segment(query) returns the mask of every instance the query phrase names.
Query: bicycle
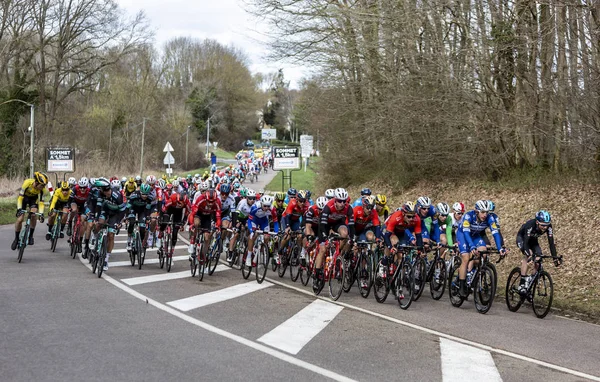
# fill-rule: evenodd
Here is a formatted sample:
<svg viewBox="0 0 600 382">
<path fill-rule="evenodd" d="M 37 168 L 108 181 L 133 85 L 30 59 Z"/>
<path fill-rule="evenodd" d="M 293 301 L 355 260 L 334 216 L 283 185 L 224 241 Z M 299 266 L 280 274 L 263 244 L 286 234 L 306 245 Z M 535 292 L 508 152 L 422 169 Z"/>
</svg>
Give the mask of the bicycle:
<svg viewBox="0 0 600 382">
<path fill-rule="evenodd" d="M 18 247 L 18 263 L 21 263 L 23 257 L 24 251 L 29 242 L 30 231 L 31 225 L 31 216 L 37 216 L 41 218 L 41 223 L 43 223 L 43 213 L 34 212 L 23 210 L 20 211 L 23 213 L 27 213 L 27 217 L 25 225 L 21 230 L 19 237 Z"/>
<path fill-rule="evenodd" d="M 75 259 L 78 253 L 82 253 L 82 243 L 81 230 L 83 229 L 82 224 L 81 214 L 78 212 L 76 217 L 74 217 L 75 221 L 74 226 L 72 229 L 71 236 L 69 240 L 70 249 L 72 258 Z"/>
<path fill-rule="evenodd" d="M 129 251 L 131 266 L 135 266 L 136 258 L 138 263 L 138 269 L 141 269 L 144 263 L 147 246 L 147 241 L 140 234 L 139 229 L 146 227 L 145 221 L 136 220 L 133 224 L 135 224 L 134 229 L 132 241 L 132 249 L 133 250 Z"/>
<path fill-rule="evenodd" d="M 526 283 L 526 290 L 523 294 L 519 291 L 520 267 L 513 268 L 509 274 L 507 281 L 505 295 L 506 302 L 508 309 L 512 312 L 517 312 L 525 300 L 531 303 L 534 313 L 538 318 L 543 319 L 549 312 L 551 308 L 553 300 L 553 281 L 550 275 L 543 267 L 543 259 L 548 258 L 552 258 L 552 256 L 542 255 L 534 257 L 533 261 L 537 269 L 531 276 L 527 276 Z M 562 261 L 562 256 L 560 256 L 558 261 Z"/>
<path fill-rule="evenodd" d="M 214 233 L 208 251 L 208 274 L 211 275 L 213 274 L 219 261 L 221 253 L 221 233 L 218 229 L 215 236 Z"/>
<path fill-rule="evenodd" d="M 297 230 L 291 233 L 292 237 L 290 238 L 288 246 L 288 255 L 286 259 L 290 269 L 290 277 L 293 282 L 296 282 L 299 276 L 300 270 L 300 255 L 302 248 L 302 244 L 303 230 Z"/>
<path fill-rule="evenodd" d="M 107 248 L 108 224 L 106 223 L 98 223 L 101 227 L 96 238 L 96 244 L 92 253 L 94 257 L 92 264 L 92 272 L 97 274 L 98 278 L 101 278 L 103 271 L 104 265 L 106 261 Z"/>
<path fill-rule="evenodd" d="M 300 278 L 302 285 L 306 286 L 310 280 L 312 273 L 313 275 L 315 259 L 319 249 L 318 240 L 312 250 L 308 252 L 308 261 L 301 262 L 300 269 L 299 274 L 300 272 Z M 313 238 L 308 245 L 309 248 L 313 246 L 313 242 L 315 242 L 315 238 Z"/>
<path fill-rule="evenodd" d="M 326 243 L 328 253 L 325 260 L 324 275 L 323 279 L 316 278 L 316 285 L 313 285 L 313 292 L 317 295 L 319 295 L 323 288 L 325 283 L 328 283 L 330 297 L 335 301 L 340 297 L 343 290 L 344 270 L 343 260 L 340 256 L 340 240 L 344 240 L 336 233 L 330 234 Z"/>
<path fill-rule="evenodd" d="M 211 230 L 202 228 L 200 229 L 196 229 L 195 234 L 195 248 L 194 250 L 195 254 L 192 258 L 190 265 L 193 277 L 196 274 L 196 268 L 198 272 L 199 282 L 203 280 L 204 275 L 207 264 L 207 256 L 202 254 L 202 247 L 205 241 L 204 233 L 209 232 Z"/>
<path fill-rule="evenodd" d="M 234 264 L 236 264 L 238 260 L 244 257 L 247 251 L 248 239 L 246 234 L 247 230 L 243 224 L 240 229 L 234 229 L 234 232 L 238 231 L 238 235 L 235 243 L 234 248 L 228 261 L 228 265 L 232 268 Z"/>
<path fill-rule="evenodd" d="M 51 212 L 56 214 L 55 216 L 54 223 L 55 223 L 52 228 L 51 235 L 50 243 L 51 245 L 51 252 L 55 252 L 58 240 L 60 236 L 61 230 L 62 221 L 62 217 L 64 213 L 62 210 L 57 210 L 55 209 Z"/>
<path fill-rule="evenodd" d="M 185 223 L 177 222 L 176 224 L 173 219 L 173 215 L 171 215 L 165 229 L 163 236 L 163 241 L 161 247 L 157 252 L 159 259 L 159 264 L 161 269 L 163 268 L 166 262 L 166 268 L 167 272 L 170 272 L 172 265 L 172 259 L 174 250 L 174 246 L 172 242 L 173 232 L 173 227 L 176 225 L 180 227 Z"/>
<path fill-rule="evenodd" d="M 441 245 L 434 249 L 435 253 L 433 261 L 428 264 L 428 268 L 426 280 L 430 283 L 430 291 L 431 297 L 435 300 L 439 300 L 443 295 L 445 291 L 447 279 L 447 267 L 445 262 L 441 255 L 441 248 L 447 248 L 453 251 L 453 248 L 446 245 Z"/>
<path fill-rule="evenodd" d="M 469 294 L 473 291 L 474 297 L 474 303 L 477 311 L 483 314 L 487 313 L 491 308 L 495 294 L 497 282 L 493 269 L 487 266 L 487 262 L 483 257 L 491 253 L 498 253 L 498 250 L 486 250 L 484 251 L 479 251 L 477 256 L 480 260 L 467 275 L 467 297 L 462 297 L 459 293 L 459 286 L 458 271 L 461 261 L 455 262 L 449 273 L 448 282 L 449 292 L 451 304 L 456 307 L 460 307 L 465 300 L 467 300 Z M 469 261 L 473 260 L 474 256 L 470 254 Z M 499 263 L 505 257 L 501 257 L 496 263 Z"/>
<path fill-rule="evenodd" d="M 279 233 L 273 236 L 269 242 L 269 252 L 271 256 L 271 268 L 273 272 L 277 271 L 277 270 L 279 266 L 278 262 L 273 254 L 277 254 L 279 251 L 279 244 L 284 234 L 284 233 L 280 231 Z"/>
<path fill-rule="evenodd" d="M 403 245 L 398 243 L 395 247 L 400 253 L 401 257 L 398 265 L 394 260 L 393 254 L 388 257 L 384 256 L 378 263 L 376 268 L 373 287 L 374 295 L 377 302 L 381 303 L 385 302 L 390 291 L 395 295 L 400 308 L 405 310 L 409 308 L 413 300 L 414 288 L 414 276 L 413 267 L 409 258 L 410 253 L 422 247 Z"/>
<path fill-rule="evenodd" d="M 360 241 L 356 243 L 358 250 L 358 256 L 355 260 L 352 274 L 357 283 L 360 293 L 363 298 L 367 298 L 369 295 L 374 281 L 373 274 L 373 259 L 374 255 L 370 248 L 373 242 L 365 241 Z M 366 285 L 361 282 L 362 279 Z"/>
<path fill-rule="evenodd" d="M 255 268 L 256 279 L 259 284 L 263 282 L 266 275 L 269 263 L 269 257 L 270 257 L 267 244 L 265 242 L 265 235 L 268 239 L 268 233 L 261 230 L 257 230 L 253 232 L 257 235 L 254 244 L 253 253 L 256 255 L 252 257 L 256 259 L 256 262 L 252 261 L 252 265 L 256 267 Z"/>
</svg>

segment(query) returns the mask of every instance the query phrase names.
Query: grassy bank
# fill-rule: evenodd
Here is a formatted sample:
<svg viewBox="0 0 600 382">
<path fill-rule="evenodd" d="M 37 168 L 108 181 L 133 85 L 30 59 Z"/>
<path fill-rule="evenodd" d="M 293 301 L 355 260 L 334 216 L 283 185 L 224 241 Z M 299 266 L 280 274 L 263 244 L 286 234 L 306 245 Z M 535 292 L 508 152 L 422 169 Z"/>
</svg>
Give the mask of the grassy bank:
<svg viewBox="0 0 600 382">
<path fill-rule="evenodd" d="M 13 224 L 16 218 L 15 216 L 16 208 L 16 197 L 7 197 L 5 198 L 0 198 L 0 225 L 9 224 Z"/>
<path fill-rule="evenodd" d="M 292 172 L 292 187 L 298 189 L 307 189 L 315 192 L 315 182 L 318 172 L 318 166 L 320 158 L 312 157 L 310 163 L 305 172 L 303 167 L 301 170 Z M 267 185 L 266 190 L 274 192 L 285 191 L 289 188 L 289 184 L 287 180 L 282 191 L 282 172 L 279 171 L 273 180 Z"/>
</svg>

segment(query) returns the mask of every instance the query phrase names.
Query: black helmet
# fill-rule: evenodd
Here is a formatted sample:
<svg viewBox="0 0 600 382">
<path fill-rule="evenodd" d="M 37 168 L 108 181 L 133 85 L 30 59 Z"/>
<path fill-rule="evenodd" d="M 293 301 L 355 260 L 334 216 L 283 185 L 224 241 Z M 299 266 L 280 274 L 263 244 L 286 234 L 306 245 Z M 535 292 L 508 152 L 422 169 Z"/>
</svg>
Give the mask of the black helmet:
<svg viewBox="0 0 600 382">
<path fill-rule="evenodd" d="M 296 196 L 297 194 L 297 190 L 294 188 L 289 188 L 287 192 L 288 196 Z"/>
<path fill-rule="evenodd" d="M 368 188 L 363 188 L 360 193 L 362 197 L 363 196 L 368 196 L 372 194 L 371 190 Z"/>
</svg>

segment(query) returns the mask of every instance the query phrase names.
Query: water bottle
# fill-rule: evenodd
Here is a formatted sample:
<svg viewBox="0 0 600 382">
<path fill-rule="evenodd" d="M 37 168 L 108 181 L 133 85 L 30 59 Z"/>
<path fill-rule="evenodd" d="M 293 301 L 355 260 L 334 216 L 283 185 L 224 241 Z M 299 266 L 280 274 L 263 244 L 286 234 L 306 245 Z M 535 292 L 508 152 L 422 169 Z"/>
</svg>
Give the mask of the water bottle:
<svg viewBox="0 0 600 382">
<path fill-rule="evenodd" d="M 528 289 L 532 280 L 532 276 L 526 276 L 525 279 L 525 283 L 524 285 L 525 289 Z"/>
<path fill-rule="evenodd" d="M 467 277 L 467 285 L 469 285 L 470 287 L 472 280 L 475 270 L 473 268 L 472 270 L 468 272 Z"/>
</svg>

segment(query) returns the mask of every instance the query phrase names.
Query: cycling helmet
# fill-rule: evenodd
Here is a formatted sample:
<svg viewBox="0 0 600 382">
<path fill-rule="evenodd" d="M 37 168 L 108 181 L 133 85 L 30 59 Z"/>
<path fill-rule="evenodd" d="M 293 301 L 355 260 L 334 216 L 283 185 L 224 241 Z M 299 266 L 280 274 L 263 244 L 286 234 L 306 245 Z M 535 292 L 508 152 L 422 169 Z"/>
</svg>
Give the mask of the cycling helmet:
<svg viewBox="0 0 600 382">
<path fill-rule="evenodd" d="M 134 177 L 130 177 L 128 180 L 129 183 L 134 183 L 135 181 Z"/>
<path fill-rule="evenodd" d="M 303 202 L 307 199 L 307 195 L 305 190 L 301 190 L 297 193 L 297 197 L 299 201 Z"/>
<path fill-rule="evenodd" d="M 327 189 L 325 192 L 325 196 L 327 199 L 331 199 L 334 198 L 334 189 Z"/>
<path fill-rule="evenodd" d="M 222 186 L 221 184 L 220 192 L 225 194 L 229 194 L 231 191 L 231 186 L 228 184 L 223 184 Z"/>
<path fill-rule="evenodd" d="M 265 207 L 271 207 L 273 202 L 273 197 L 269 195 L 263 195 L 260 200 L 261 206 Z"/>
<path fill-rule="evenodd" d="M 79 187 L 86 188 L 89 186 L 89 182 L 88 178 L 84 177 L 82 177 L 78 182 Z"/>
<path fill-rule="evenodd" d="M 414 213 L 415 211 L 415 206 L 413 202 L 409 201 L 408 201 L 404 203 L 400 209 L 405 213 Z"/>
<path fill-rule="evenodd" d="M 289 188 L 287 192 L 287 195 L 291 197 L 297 195 L 297 190 L 294 188 Z"/>
<path fill-rule="evenodd" d="M 172 181 L 173 188 L 174 187 L 179 187 L 180 183 L 179 180 L 176 179 Z"/>
<path fill-rule="evenodd" d="M 191 174 L 187 174 L 186 179 L 189 179 L 187 180 L 192 179 L 192 175 Z"/>
<path fill-rule="evenodd" d="M 119 179 L 115 176 L 111 176 L 113 177 L 110 177 L 110 182 L 114 182 L 112 181 L 117 180 Z"/>
<path fill-rule="evenodd" d="M 242 187 L 241 187 L 239 191 L 240 196 L 243 197 L 247 197 L 247 192 L 246 188 Z"/>
<path fill-rule="evenodd" d="M 348 198 L 348 194 L 346 190 L 343 188 L 336 188 L 334 192 L 334 197 L 337 199 L 341 200 L 345 200 Z"/>
<path fill-rule="evenodd" d="M 201 177 L 197 177 L 196 179 L 195 177 L 194 183 L 197 185 L 199 185 L 203 183 L 203 181 Z"/>
<path fill-rule="evenodd" d="M 256 196 L 256 192 L 254 190 L 250 189 L 248 189 L 246 193 L 246 196 L 249 198 L 255 198 Z"/>
<path fill-rule="evenodd" d="M 371 195 L 368 195 L 363 198 L 363 207 L 375 208 L 374 207 L 375 203 L 375 197 Z"/>
<path fill-rule="evenodd" d="M 164 179 L 160 179 L 159 178 L 158 183 L 159 188 L 164 189 L 166 187 L 166 183 Z"/>
<path fill-rule="evenodd" d="M 431 206 L 431 199 L 428 197 L 424 196 L 417 198 L 417 206 L 422 207 L 427 207 Z"/>
<path fill-rule="evenodd" d="M 371 190 L 368 188 L 363 188 L 360 193 L 362 197 L 363 196 L 367 196 L 372 194 Z"/>
<path fill-rule="evenodd" d="M 200 178 L 202 176 L 198 173 L 197 173 L 193 176 L 196 178 Z"/>
<path fill-rule="evenodd" d="M 72 177 L 71 176 L 68 180 L 68 184 L 71 186 L 74 186 L 77 182 L 76 178 Z"/>
<path fill-rule="evenodd" d="M 211 189 L 212 190 L 209 190 L 205 193 L 206 199 L 209 202 L 216 202 L 217 195 L 216 191 Z"/>
<path fill-rule="evenodd" d="M 449 215 L 450 211 L 450 209 L 447 203 L 441 202 L 437 204 L 436 207 L 440 215 Z"/>
<path fill-rule="evenodd" d="M 34 174 L 34 178 L 36 182 L 40 184 L 45 185 L 48 183 L 48 179 L 47 175 L 41 172 L 35 172 Z"/>
<path fill-rule="evenodd" d="M 328 199 L 326 197 L 322 196 L 318 198 L 317 197 L 316 204 L 319 209 L 323 209 L 327 203 L 328 201 Z"/>
<path fill-rule="evenodd" d="M 170 183 L 169 182 L 166 186 L 166 188 L 169 192 L 170 191 L 173 189 L 173 185 Z"/>
<path fill-rule="evenodd" d="M 493 201 L 489 200 L 487 201 L 488 203 L 489 211 L 492 212 L 495 210 L 495 203 L 494 205 Z"/>
<path fill-rule="evenodd" d="M 551 222 L 551 217 L 550 213 L 545 210 L 540 210 L 536 215 L 536 220 L 541 223 L 546 224 L 552 223 Z"/>
<path fill-rule="evenodd" d="M 135 178 L 135 182 L 139 184 L 137 185 L 141 184 L 142 180 L 141 176 L 136 176 Z"/>
<path fill-rule="evenodd" d="M 97 178 L 93 178 L 93 177 L 89 179 L 90 186 L 91 184 L 92 186 L 95 185 Z"/>
<path fill-rule="evenodd" d="M 307 200 L 308 199 L 310 199 L 311 195 L 312 195 L 310 190 L 305 190 Z"/>
<path fill-rule="evenodd" d="M 277 201 L 281 201 L 285 200 L 285 194 L 282 192 L 277 192 L 275 195 L 275 200 Z"/>
<path fill-rule="evenodd" d="M 127 177 L 122 177 L 121 180 L 122 184 L 123 183 L 127 182 Z"/>
<path fill-rule="evenodd" d="M 475 208 L 477 211 L 488 212 L 489 210 L 489 206 L 487 200 L 480 200 L 475 203 Z"/>
<path fill-rule="evenodd" d="M 148 184 L 143 184 L 140 186 L 140 190 L 141 194 L 142 194 L 146 195 L 151 193 L 152 187 Z"/>
<path fill-rule="evenodd" d="M 115 189 L 120 190 L 121 186 L 119 179 L 114 179 L 110 182 L 111 188 Z"/>
<path fill-rule="evenodd" d="M 146 182 L 150 185 L 154 185 L 156 182 L 156 177 L 153 175 L 148 175 L 146 179 Z"/>
<path fill-rule="evenodd" d="M 66 191 L 70 189 L 70 186 L 68 182 L 66 181 L 62 181 L 61 183 L 60 181 L 60 186 L 59 188 L 64 191 Z"/>
<path fill-rule="evenodd" d="M 377 205 L 381 206 L 385 206 L 387 204 L 387 200 L 386 196 L 382 194 L 377 194 L 376 197 L 375 201 Z"/>
<path fill-rule="evenodd" d="M 96 179 L 95 184 L 96 187 L 101 188 L 109 188 L 110 186 L 110 182 L 105 178 L 104 177 Z"/>
<path fill-rule="evenodd" d="M 453 211 L 457 213 L 464 213 L 465 211 L 465 207 L 463 203 L 459 202 L 455 202 L 452 207 Z"/>
<path fill-rule="evenodd" d="M 240 189 L 241 185 L 239 181 L 237 181 L 233 183 L 233 188 L 236 192 L 237 191 Z"/>
</svg>

